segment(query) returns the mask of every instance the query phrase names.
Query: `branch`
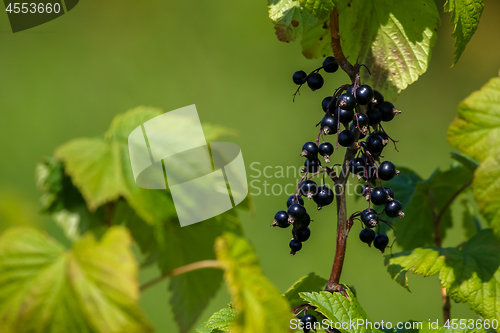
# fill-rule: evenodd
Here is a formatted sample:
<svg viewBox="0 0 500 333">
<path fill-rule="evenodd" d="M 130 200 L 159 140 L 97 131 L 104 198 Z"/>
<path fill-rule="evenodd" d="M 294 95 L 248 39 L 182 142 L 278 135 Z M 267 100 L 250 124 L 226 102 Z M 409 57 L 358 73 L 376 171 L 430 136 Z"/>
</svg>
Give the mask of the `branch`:
<svg viewBox="0 0 500 333">
<path fill-rule="evenodd" d="M 335 256 L 330 278 L 324 290 L 332 292 L 336 291 L 340 291 L 342 288 L 339 283 L 345 257 L 346 248 L 349 229 L 347 212 L 345 186 L 350 172 L 349 167 L 350 160 L 354 158 L 357 152 L 356 144 L 359 138 L 360 133 L 357 129 L 354 134 L 355 138 L 355 142 L 349 147 L 346 150 L 340 174 L 335 182 L 335 190 L 337 206 L 337 231 Z M 361 107 L 356 106 L 356 112 L 360 113 L 364 113 Z"/>
<path fill-rule="evenodd" d="M 356 75 L 354 66 L 348 62 L 342 50 L 340 38 L 339 33 L 339 16 L 337 7 L 336 6 L 330 16 L 331 45 L 333 52 L 334 57 L 339 65 L 349 76 L 352 82 L 354 83 Z"/>
<path fill-rule="evenodd" d="M 440 227 L 440 223 L 445 213 L 450 207 L 459 194 L 463 192 L 466 188 L 472 184 L 472 180 L 465 184 L 458 190 L 454 193 L 452 197 L 448 200 L 438 214 L 435 213 L 436 209 L 433 191 L 429 191 L 429 200 L 431 207 L 433 217 L 434 231 L 434 242 L 437 247 L 442 247 L 442 240 Z M 442 306 L 443 316 L 445 322 L 451 319 L 451 307 L 450 298 L 445 287 L 441 287 Z"/>
<path fill-rule="evenodd" d="M 219 261 L 215 260 L 204 260 L 189 264 L 176 268 L 169 272 L 151 280 L 147 282 L 140 286 L 140 291 L 143 291 L 148 288 L 162 281 L 167 278 L 172 277 L 186 273 L 192 271 L 205 268 L 217 268 L 222 269 L 222 265 Z"/>
</svg>

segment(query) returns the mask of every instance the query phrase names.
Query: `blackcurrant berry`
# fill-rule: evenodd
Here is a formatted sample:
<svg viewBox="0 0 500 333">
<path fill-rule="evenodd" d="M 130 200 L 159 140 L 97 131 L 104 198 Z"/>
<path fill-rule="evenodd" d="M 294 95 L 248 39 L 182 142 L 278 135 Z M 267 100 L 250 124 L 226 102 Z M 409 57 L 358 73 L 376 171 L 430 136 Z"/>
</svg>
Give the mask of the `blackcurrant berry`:
<svg viewBox="0 0 500 333">
<path fill-rule="evenodd" d="M 343 130 L 338 136 L 338 142 L 341 146 L 345 147 L 349 147 L 354 141 L 355 139 L 353 133 L 349 130 Z"/>
<path fill-rule="evenodd" d="M 384 147 L 382 138 L 376 133 L 372 133 L 367 137 L 366 142 L 366 148 L 373 154 L 377 154 L 381 153 Z"/>
<path fill-rule="evenodd" d="M 310 199 L 315 195 L 318 193 L 318 187 L 316 183 L 314 181 L 310 180 L 306 180 L 302 182 L 301 182 L 299 187 L 300 191 L 301 194 L 309 199 Z"/>
<path fill-rule="evenodd" d="M 375 248 L 379 249 L 383 254 L 387 246 L 389 242 L 389 240 L 386 234 L 380 233 L 375 236 L 373 243 Z"/>
<path fill-rule="evenodd" d="M 318 152 L 318 146 L 313 142 L 306 142 L 303 146 L 301 156 L 308 158 L 317 158 Z"/>
<path fill-rule="evenodd" d="M 386 122 L 390 121 L 394 118 L 395 114 L 395 109 L 393 104 L 389 102 L 383 102 L 378 105 L 378 107 L 377 107 L 381 114 L 381 119 Z"/>
<path fill-rule="evenodd" d="M 397 173 L 395 165 L 390 161 L 384 161 L 379 165 L 378 170 L 378 175 L 381 180 L 388 181 L 392 179 L 396 174 Z"/>
<path fill-rule="evenodd" d="M 389 202 L 388 202 L 385 207 L 385 212 L 387 216 L 392 218 L 399 217 L 404 217 L 404 213 L 402 211 L 402 204 L 397 200 L 393 200 Z"/>
<path fill-rule="evenodd" d="M 322 119 L 320 123 L 322 131 L 327 135 L 331 135 L 337 133 L 337 126 L 338 126 L 336 117 L 332 116 L 325 115 Z"/>
<path fill-rule="evenodd" d="M 372 203 L 376 205 L 385 205 L 388 201 L 388 195 L 386 191 L 383 187 L 376 187 L 371 191 L 370 198 Z M 380 170 L 380 167 L 377 169 Z"/>
<path fill-rule="evenodd" d="M 338 106 L 343 109 L 346 110 L 350 110 L 350 111 L 354 110 L 356 103 L 356 101 L 354 97 L 350 94 L 341 94 L 338 99 Z"/>
<path fill-rule="evenodd" d="M 288 207 L 289 222 L 294 223 L 296 222 L 294 221 L 300 221 L 306 218 L 306 214 L 307 214 L 306 210 L 303 205 L 297 204 L 293 204 Z"/>
<path fill-rule="evenodd" d="M 297 241 L 304 242 L 306 241 L 310 238 L 311 232 L 309 227 L 304 227 L 306 228 L 300 228 L 296 230 Z"/>
<path fill-rule="evenodd" d="M 303 323 L 304 329 L 315 329 L 314 325 L 317 321 L 317 320 L 315 316 L 310 314 L 306 314 L 299 320 Z"/>
<path fill-rule="evenodd" d="M 387 134 L 383 131 L 380 131 L 376 133 L 382 138 L 384 146 L 386 146 L 388 142 L 389 138 Z"/>
<path fill-rule="evenodd" d="M 346 94 L 354 96 L 354 87 L 355 86 L 351 85 L 347 87 L 346 90 Z"/>
<path fill-rule="evenodd" d="M 297 252 L 301 250 L 302 246 L 302 243 L 299 241 L 292 238 L 289 244 L 289 246 L 291 250 L 291 254 L 293 255 Z"/>
<path fill-rule="evenodd" d="M 384 102 L 384 98 L 382 94 L 379 91 L 375 90 L 374 90 L 374 94 L 373 99 L 375 105 L 378 105 Z"/>
<path fill-rule="evenodd" d="M 307 79 L 307 75 L 304 71 L 300 70 L 301 71 L 296 71 L 293 75 L 293 82 L 298 85 L 304 84 L 305 83 Z"/>
<path fill-rule="evenodd" d="M 335 108 L 334 112 L 334 116 L 338 118 L 342 124 L 347 124 L 352 121 L 354 115 L 354 111 L 350 110 L 345 110 L 341 108 Z"/>
<path fill-rule="evenodd" d="M 328 73 L 333 73 L 337 71 L 339 67 L 339 66 L 334 57 L 330 56 L 329 56 L 325 58 L 323 62 L 323 69 Z"/>
<path fill-rule="evenodd" d="M 291 195 L 287 200 L 287 208 L 294 203 L 297 203 L 303 206 L 304 206 L 304 202 L 303 198 L 299 196 L 295 197 L 295 195 Z"/>
<path fill-rule="evenodd" d="M 320 144 L 318 151 L 321 156 L 330 156 L 332 155 L 334 151 L 334 147 L 331 143 L 327 142 L 323 142 L 325 143 Z"/>
<path fill-rule="evenodd" d="M 389 201 L 393 200 L 394 196 L 394 194 L 393 190 L 389 187 L 384 187 L 384 188 L 386 191 L 388 195 L 389 199 Z"/>
<path fill-rule="evenodd" d="M 378 215 L 372 208 L 369 212 L 368 209 L 365 209 L 360 216 L 361 219 L 367 228 L 373 228 L 377 225 L 378 221 Z"/>
<path fill-rule="evenodd" d="M 373 90 L 370 86 L 366 85 L 361 85 L 357 87 L 356 92 L 356 102 L 361 105 L 365 105 L 370 103 L 372 101 L 373 95 Z"/>
<path fill-rule="evenodd" d="M 358 158 L 351 159 L 351 160 L 349 163 L 349 169 L 351 173 L 356 174 L 360 174 L 364 172 L 365 166 L 365 159 L 364 159 L 361 157 L 356 157 Z"/>
<path fill-rule="evenodd" d="M 362 229 L 359 235 L 360 240 L 370 246 L 373 241 L 375 237 L 375 231 L 371 229 L 367 228 L 363 228 L 365 229 Z"/>
<path fill-rule="evenodd" d="M 325 186 L 320 186 L 317 193 L 313 198 L 313 199 L 318 206 L 318 210 L 322 208 L 324 206 L 328 205 L 332 203 L 334 199 L 334 194 L 332 190 L 329 187 Z"/>
<path fill-rule="evenodd" d="M 295 221 L 294 224 L 296 228 L 305 228 L 309 226 L 311 221 L 310 216 L 307 212 L 305 216 L 302 220 L 298 221 Z"/>
<path fill-rule="evenodd" d="M 281 228 L 286 228 L 290 226 L 289 220 L 288 222 L 289 217 L 287 212 L 282 210 L 276 213 L 274 219 L 272 226 L 278 226 Z"/>
<path fill-rule="evenodd" d="M 307 83 L 310 89 L 314 91 L 315 90 L 319 89 L 323 86 L 324 82 L 324 80 L 320 73 L 311 73 L 307 78 Z"/>
<path fill-rule="evenodd" d="M 362 128 L 369 125 L 369 118 L 366 114 L 360 113 L 356 113 L 353 117 L 353 119 L 352 120 L 355 125 L 355 126 L 359 126 L 359 128 Z"/>
<path fill-rule="evenodd" d="M 382 119 L 382 116 L 379 110 L 375 108 L 367 111 L 367 113 L 366 113 L 369 119 L 369 124 L 373 126 L 374 125 L 376 125 L 380 123 Z"/>
<path fill-rule="evenodd" d="M 304 163 L 304 165 L 306 172 L 310 173 L 314 173 L 318 171 L 320 166 L 321 166 L 320 160 L 317 158 L 311 159 L 307 158 Z"/>
<path fill-rule="evenodd" d="M 369 213 L 375 213 L 376 215 L 376 211 L 373 209 L 368 209 L 368 208 L 364 210 L 360 213 L 360 218 L 363 222 L 364 217 L 365 218 L 364 216 Z"/>
<path fill-rule="evenodd" d="M 350 126 L 350 130 L 354 135 L 356 128 L 355 123 L 352 123 Z M 359 137 L 358 139 L 360 140 L 364 138 L 365 138 L 366 135 L 361 132 L 360 131 Z"/>
<path fill-rule="evenodd" d="M 329 106 L 332 99 L 332 96 L 327 96 L 329 97 L 325 97 L 322 101 L 322 107 L 323 111 L 325 111 L 326 113 L 328 106 Z M 333 106 L 332 107 L 333 109 Z"/>
</svg>

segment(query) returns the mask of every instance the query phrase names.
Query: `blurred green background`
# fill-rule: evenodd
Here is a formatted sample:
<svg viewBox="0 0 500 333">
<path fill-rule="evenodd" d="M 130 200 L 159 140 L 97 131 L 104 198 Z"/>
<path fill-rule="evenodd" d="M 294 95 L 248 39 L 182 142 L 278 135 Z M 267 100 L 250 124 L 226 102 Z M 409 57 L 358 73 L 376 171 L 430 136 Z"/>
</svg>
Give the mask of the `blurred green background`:
<svg viewBox="0 0 500 333">
<path fill-rule="evenodd" d="M 299 44 L 278 43 L 264 1 L 101 1 L 85 0 L 69 13 L 51 22 L 29 30 L 12 34 L 5 12 L 0 17 L 0 229 L 12 224 L 37 224 L 58 239 L 67 243 L 61 231 L 50 218 L 37 216 L 39 195 L 34 179 L 35 165 L 41 156 L 51 155 L 57 146 L 72 138 L 99 135 L 106 130 L 114 116 L 138 105 L 158 106 L 167 111 L 195 103 L 202 121 L 235 128 L 240 135 L 224 139 L 237 143 L 242 149 L 250 182 L 257 173 L 250 168 L 251 163 L 260 162 L 259 169 L 302 165 L 299 150 L 304 142 L 314 139 L 317 131 L 314 126 L 322 116 L 320 100 L 349 79 L 344 73 L 329 74 L 324 89 L 313 92 L 305 88 L 294 104 L 290 95 L 296 90 L 290 76 L 297 69 L 313 70 L 322 60 L 309 61 L 302 57 Z M 398 97 L 396 107 L 404 112 L 385 128 L 398 141 L 399 153 L 386 148 L 386 157 L 399 165 L 410 167 L 427 178 L 436 167 L 449 167 L 451 150 L 446 140 L 446 130 L 455 115 L 458 102 L 498 74 L 500 54 L 500 3 L 488 0 L 479 28 L 457 65 L 451 68 L 454 48 L 448 13 L 443 16 L 428 72 Z M 254 213 L 243 211 L 241 217 L 247 234 L 257 251 L 265 274 L 282 292 L 302 276 L 314 271 L 327 279 L 330 271 L 335 247 L 335 214 L 333 205 L 311 215 L 314 220 L 311 238 L 294 258 L 289 255 L 290 232 L 269 228 L 274 212 L 285 207 L 286 193 L 279 196 L 253 195 Z M 383 257 L 378 251 L 368 248 L 357 239 L 359 229 L 356 225 L 349 240 L 342 282 L 355 286 L 360 301 L 373 321 L 441 320 L 439 283 L 437 278 L 409 277 L 413 293 L 409 293 L 391 280 L 383 264 Z M 176 332 L 168 301 L 169 296 L 164 282 L 148 290 L 141 296 L 141 305 L 158 332 Z M 226 290 L 222 288 L 203 316 L 203 320 L 230 300 Z M 452 304 L 452 318 L 477 318 L 465 304 Z M 455 246 L 464 239 L 458 226 L 444 242 L 444 246 Z M 294 182 L 293 175 L 289 178 L 257 178 L 262 182 L 285 184 Z M 141 272 L 141 281 L 146 281 L 160 274 L 154 267 Z M 364 204 L 350 197 L 348 202 L 349 212 L 359 210 Z M 338 163 L 342 158 L 338 152 L 333 160 Z"/>
</svg>

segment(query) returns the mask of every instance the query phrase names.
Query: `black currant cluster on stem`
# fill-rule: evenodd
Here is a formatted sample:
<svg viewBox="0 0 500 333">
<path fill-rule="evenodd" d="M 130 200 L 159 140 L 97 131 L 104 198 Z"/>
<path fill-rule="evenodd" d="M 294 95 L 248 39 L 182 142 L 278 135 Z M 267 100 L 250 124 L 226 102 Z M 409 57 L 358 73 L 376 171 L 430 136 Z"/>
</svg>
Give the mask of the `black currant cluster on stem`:
<svg viewBox="0 0 500 333">
<path fill-rule="evenodd" d="M 324 115 L 318 123 L 319 133 L 314 141 L 306 142 L 302 147 L 301 156 L 305 157 L 304 166 L 301 170 L 304 174 L 298 183 L 296 192 L 287 199 L 287 211 L 282 210 L 276 213 L 273 226 L 287 228 L 292 225 L 292 238 L 289 244 L 292 256 L 302 249 L 302 243 L 308 240 L 311 234 L 310 225 L 311 219 L 304 206 L 304 198 L 313 200 L 319 209 L 332 203 L 335 198 L 337 202 L 337 244 L 335 258 L 329 282 L 325 289 L 329 291 L 343 291 L 339 281 L 345 254 L 347 236 L 356 219 L 362 221 L 362 229 L 359 236 L 363 243 L 372 244 L 383 253 L 390 242 L 386 234 L 380 232 L 380 223 L 392 224 L 384 216 L 391 218 L 404 216 L 401 203 L 395 199 L 392 189 L 383 185 L 382 181 L 389 181 L 399 173 L 391 161 L 381 161 L 383 148 L 392 140 L 396 150 L 396 143 L 384 129 L 382 123 L 391 121 L 399 113 L 390 102 L 384 100 L 383 95 L 369 86 L 360 84 L 359 70 L 365 66 L 358 64 L 352 66 L 344 58 L 345 63 L 340 67 L 347 72 L 352 80 L 351 84 L 345 84 L 336 89 L 333 95 L 325 97 L 321 103 Z M 293 74 L 293 82 L 299 86 L 293 95 L 294 99 L 304 84 L 314 91 L 323 87 L 324 79 L 320 72 L 335 73 L 339 67 L 335 57 L 329 56 L 323 61 L 323 65 L 309 73 L 298 71 Z M 345 186 L 350 172 L 364 182 L 362 194 L 366 199 L 368 204 L 367 209 L 347 215 Z M 333 166 L 328 165 L 334 152 L 339 146 L 347 148 L 341 168 L 339 175 L 333 170 Z M 325 174 L 334 181 L 334 190 L 330 189 L 325 182 Z M 321 186 L 311 179 L 321 173 L 323 177 Z M 372 205 L 385 207 L 379 214 L 373 209 Z M 331 134 L 336 136 L 330 143 L 324 139 Z M 325 166 L 320 159 L 319 154 L 323 157 Z"/>
</svg>

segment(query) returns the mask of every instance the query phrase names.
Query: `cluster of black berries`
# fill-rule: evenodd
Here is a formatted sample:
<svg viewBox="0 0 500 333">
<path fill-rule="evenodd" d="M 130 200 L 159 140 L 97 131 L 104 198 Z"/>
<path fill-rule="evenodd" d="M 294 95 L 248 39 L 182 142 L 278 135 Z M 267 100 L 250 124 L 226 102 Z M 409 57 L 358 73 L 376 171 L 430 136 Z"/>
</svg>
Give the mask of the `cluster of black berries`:
<svg viewBox="0 0 500 333">
<path fill-rule="evenodd" d="M 380 162 L 381 153 L 390 140 L 394 142 L 383 129 L 382 122 L 389 122 L 399 113 L 390 102 L 384 101 L 383 95 L 369 86 L 359 84 L 359 74 L 353 84 L 340 86 L 332 96 L 325 97 L 321 102 L 324 115 L 319 123 L 320 129 L 316 142 L 308 142 L 303 145 L 301 156 L 306 158 L 302 170 L 305 174 L 299 182 L 296 193 L 287 199 L 288 210 L 276 213 L 273 225 L 286 228 L 293 224 L 293 237 L 289 244 L 292 256 L 302 248 L 302 243 L 310 237 L 310 218 L 304 206 L 303 196 L 315 201 L 319 209 L 333 202 L 334 193 L 325 183 L 325 173 L 334 180 L 338 178 L 332 169 L 322 165 L 318 155 L 322 155 L 326 163 L 330 163 L 330 157 L 338 145 L 357 150 L 357 156 L 349 162 L 349 171 L 365 181 L 362 193 L 370 204 L 366 210 L 353 214 L 349 219 L 351 223 L 358 217 L 366 227 L 360 232 L 360 239 L 369 245 L 373 242 L 375 247 L 383 252 L 389 243 L 388 236 L 380 232 L 376 235 L 373 229 L 382 221 L 390 226 L 390 222 L 378 218 L 384 213 L 389 217 L 404 217 L 400 201 L 394 199 L 393 190 L 382 186 L 382 182 L 392 179 L 398 172 L 391 161 Z M 293 80 L 299 87 L 294 95 L 298 93 L 301 86 L 306 83 L 313 90 L 320 89 L 324 83 L 323 77 L 318 73 L 322 69 L 329 73 L 337 72 L 339 66 L 333 57 L 326 57 L 322 66 L 307 74 L 303 71 L 298 71 L 293 74 Z M 311 178 L 323 172 L 323 186 L 318 186 Z M 325 141 L 324 135 L 337 134 L 335 145 Z M 384 210 L 380 213 L 371 208 L 371 204 L 384 206 Z M 323 142 L 319 145 L 320 137 Z"/>
</svg>

